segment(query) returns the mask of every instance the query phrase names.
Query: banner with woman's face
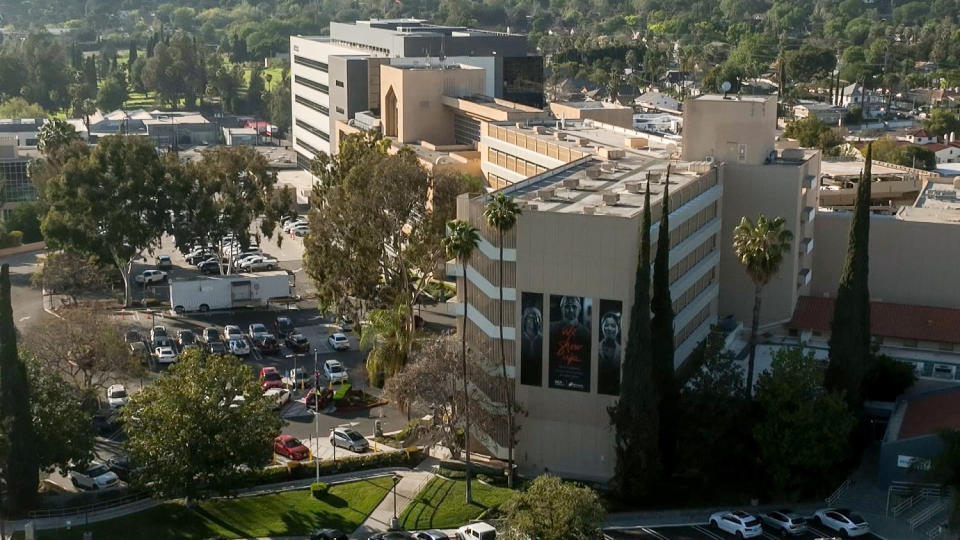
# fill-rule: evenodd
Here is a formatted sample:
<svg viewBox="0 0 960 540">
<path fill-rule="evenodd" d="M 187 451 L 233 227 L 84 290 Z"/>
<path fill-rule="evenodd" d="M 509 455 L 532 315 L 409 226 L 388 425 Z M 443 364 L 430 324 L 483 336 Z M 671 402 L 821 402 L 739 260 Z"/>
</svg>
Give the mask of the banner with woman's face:
<svg viewBox="0 0 960 540">
<path fill-rule="evenodd" d="M 520 368 L 520 381 L 522 385 L 542 386 L 543 346 L 543 295 L 539 293 L 523 292 L 521 299 L 521 320 L 519 337 L 521 341 Z"/>
<path fill-rule="evenodd" d="M 592 300 L 584 297 L 560 295 L 550 295 L 549 365 L 549 387 L 586 392 L 590 392 L 591 370 L 591 334 Z"/>
<path fill-rule="evenodd" d="M 618 395 L 620 383 L 623 352 L 622 347 L 622 302 L 618 300 L 612 300 L 600 299 L 599 304 L 599 311 L 601 318 L 599 322 L 598 363 L 598 394 Z"/>
</svg>

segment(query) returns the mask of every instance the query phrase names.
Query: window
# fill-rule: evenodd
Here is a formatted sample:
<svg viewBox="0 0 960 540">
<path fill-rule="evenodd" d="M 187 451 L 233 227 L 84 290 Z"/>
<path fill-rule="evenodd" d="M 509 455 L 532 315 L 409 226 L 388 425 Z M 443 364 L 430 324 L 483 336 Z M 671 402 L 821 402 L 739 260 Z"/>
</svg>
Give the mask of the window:
<svg viewBox="0 0 960 540">
<path fill-rule="evenodd" d="M 328 72 L 328 64 L 296 55 L 294 57 L 294 62 L 297 64 L 313 68 L 323 72 Z"/>
<path fill-rule="evenodd" d="M 299 95 L 295 96 L 295 102 L 296 102 L 322 114 L 327 115 L 329 114 L 329 109 L 325 106 L 319 104 L 302 96 Z"/>
<path fill-rule="evenodd" d="M 344 114 L 344 109 L 340 107 L 336 107 L 336 112 L 340 114 Z"/>
<path fill-rule="evenodd" d="M 343 88 L 344 86 L 343 82 L 339 80 L 336 80 L 335 83 L 336 87 L 338 87 Z"/>
<path fill-rule="evenodd" d="M 318 154 L 323 153 L 318 149 L 298 138 L 296 138 L 295 141 L 297 145 L 307 150 L 315 155 L 320 155 Z"/>
<path fill-rule="evenodd" d="M 294 75 L 294 82 L 301 85 L 312 89 L 317 90 L 325 94 L 329 94 L 329 88 L 328 86 L 311 80 L 306 78 L 299 75 Z"/>
</svg>

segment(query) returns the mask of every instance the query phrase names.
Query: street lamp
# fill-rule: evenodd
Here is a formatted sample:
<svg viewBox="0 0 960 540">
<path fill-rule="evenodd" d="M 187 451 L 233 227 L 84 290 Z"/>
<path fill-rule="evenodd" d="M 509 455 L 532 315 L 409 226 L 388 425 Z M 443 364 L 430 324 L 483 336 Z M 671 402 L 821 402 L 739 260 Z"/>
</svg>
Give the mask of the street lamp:
<svg viewBox="0 0 960 540">
<path fill-rule="evenodd" d="M 401 479 L 401 477 L 395 473 L 394 473 L 392 477 L 393 487 L 393 516 L 390 528 L 394 530 L 399 529 L 399 526 L 397 512 L 397 486 Z"/>
</svg>

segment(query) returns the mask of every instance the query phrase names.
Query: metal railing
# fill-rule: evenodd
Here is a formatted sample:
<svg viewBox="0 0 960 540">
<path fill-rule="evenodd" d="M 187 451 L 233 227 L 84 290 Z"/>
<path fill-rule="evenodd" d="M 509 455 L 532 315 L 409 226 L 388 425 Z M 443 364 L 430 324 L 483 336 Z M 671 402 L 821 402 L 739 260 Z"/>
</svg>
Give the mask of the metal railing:
<svg viewBox="0 0 960 540">
<path fill-rule="evenodd" d="M 947 506 L 947 502 L 944 500 L 938 500 L 928 507 L 914 515 L 908 520 L 911 530 L 915 530 L 921 525 L 943 511 Z"/>
<path fill-rule="evenodd" d="M 28 512 L 28 517 L 32 519 L 38 519 L 79 515 L 88 513 L 122 506 L 150 498 L 149 492 L 137 492 L 120 498 L 94 503 L 88 505 L 50 509 L 46 510 L 35 510 Z"/>
<path fill-rule="evenodd" d="M 947 529 L 947 523 L 943 522 L 932 528 L 927 532 L 927 540 L 938 540 L 943 537 L 944 533 Z"/>
<path fill-rule="evenodd" d="M 848 477 L 832 494 L 825 499 L 827 506 L 831 506 L 835 505 L 838 500 L 844 495 L 849 488 L 851 484 L 851 478 Z"/>
</svg>

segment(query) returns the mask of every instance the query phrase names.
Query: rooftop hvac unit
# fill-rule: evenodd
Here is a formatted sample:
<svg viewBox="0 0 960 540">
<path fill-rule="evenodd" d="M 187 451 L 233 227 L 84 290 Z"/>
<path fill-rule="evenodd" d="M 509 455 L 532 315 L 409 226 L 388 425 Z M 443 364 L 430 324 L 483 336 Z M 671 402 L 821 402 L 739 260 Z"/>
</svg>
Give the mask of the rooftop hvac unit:
<svg viewBox="0 0 960 540">
<path fill-rule="evenodd" d="M 565 141 L 566 139 L 566 133 L 561 131 L 555 131 L 553 135 L 554 140 Z"/>
<path fill-rule="evenodd" d="M 602 173 L 602 170 L 600 166 L 595 165 L 587 168 L 585 172 L 586 176 L 591 179 L 599 179 Z"/>
<path fill-rule="evenodd" d="M 592 215 L 596 213 L 596 211 L 597 207 L 593 205 L 588 205 L 583 207 L 583 213 L 588 215 Z"/>
<path fill-rule="evenodd" d="M 659 184 L 661 181 L 661 176 L 660 172 L 656 171 L 648 171 L 647 176 L 648 182 L 652 182 L 654 184 Z"/>
<path fill-rule="evenodd" d="M 575 178 L 564 178 L 562 184 L 564 188 L 573 189 L 577 189 L 580 185 L 579 179 Z"/>
<path fill-rule="evenodd" d="M 625 182 L 625 188 L 627 192 L 635 194 L 640 194 L 644 193 L 645 187 L 643 182 L 639 181 L 633 181 L 629 182 Z"/>
<path fill-rule="evenodd" d="M 590 141 L 586 138 L 581 137 L 577 139 L 578 145 L 582 147 L 586 147 L 590 146 Z"/>
<path fill-rule="evenodd" d="M 614 173 L 617 169 L 615 163 L 605 162 L 600 165 L 601 173 Z"/>
<path fill-rule="evenodd" d="M 546 134 L 547 132 L 546 128 L 542 126 L 535 126 L 533 129 L 534 132 L 541 135 Z"/>
<path fill-rule="evenodd" d="M 610 192 L 606 192 L 602 194 L 602 199 L 604 204 L 609 206 L 610 205 L 615 205 L 619 202 L 620 198 L 619 193 Z"/>
<path fill-rule="evenodd" d="M 555 194 L 555 188 L 545 188 L 537 191 L 537 195 L 540 200 L 547 201 L 553 198 Z"/>
</svg>

